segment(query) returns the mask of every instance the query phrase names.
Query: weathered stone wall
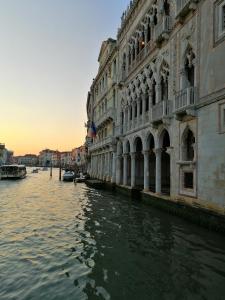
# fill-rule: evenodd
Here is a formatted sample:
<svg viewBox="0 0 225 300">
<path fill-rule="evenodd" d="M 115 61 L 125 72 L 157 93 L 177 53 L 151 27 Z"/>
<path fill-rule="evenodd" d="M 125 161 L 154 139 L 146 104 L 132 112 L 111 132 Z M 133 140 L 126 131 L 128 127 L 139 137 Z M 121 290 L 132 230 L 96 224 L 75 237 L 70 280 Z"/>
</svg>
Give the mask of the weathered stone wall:
<svg viewBox="0 0 225 300">
<path fill-rule="evenodd" d="M 210 105 L 202 107 L 198 113 L 198 198 L 220 205 L 221 207 L 225 208 L 225 134 L 220 134 L 219 131 L 218 115 L 219 113 L 219 103 L 215 103 Z"/>
</svg>

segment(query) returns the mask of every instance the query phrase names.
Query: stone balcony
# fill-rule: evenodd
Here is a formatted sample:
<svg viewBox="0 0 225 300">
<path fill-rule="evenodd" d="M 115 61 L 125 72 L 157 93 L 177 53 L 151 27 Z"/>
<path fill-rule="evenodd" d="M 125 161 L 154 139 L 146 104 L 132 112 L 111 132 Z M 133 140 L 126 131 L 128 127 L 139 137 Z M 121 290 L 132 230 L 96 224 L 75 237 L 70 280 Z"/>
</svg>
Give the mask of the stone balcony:
<svg viewBox="0 0 225 300">
<path fill-rule="evenodd" d="M 100 141 L 96 142 L 95 142 L 91 145 L 90 145 L 88 150 L 90 151 L 88 152 L 92 152 L 96 150 L 107 146 L 111 146 L 113 142 L 113 137 L 111 136 L 109 136 Z"/>
<path fill-rule="evenodd" d="M 98 129 L 100 127 L 104 126 L 104 124 L 105 124 L 111 120 L 113 120 L 115 116 L 115 110 L 112 106 L 111 108 L 108 108 L 107 111 L 102 114 L 95 122 L 96 128 Z"/>
<path fill-rule="evenodd" d="M 173 102 L 170 100 L 163 100 L 165 101 L 161 101 L 152 107 L 152 115 L 151 122 L 154 124 L 158 123 L 162 123 L 164 119 L 171 116 L 173 112 Z"/>
<path fill-rule="evenodd" d="M 169 39 L 169 33 L 171 32 L 172 28 L 172 20 L 171 16 L 163 16 L 163 17 L 159 24 L 156 25 L 154 33 L 154 39 L 156 43 L 160 43 L 161 41 Z"/>
<path fill-rule="evenodd" d="M 186 113 L 187 114 L 189 109 L 190 110 L 193 109 L 195 107 L 197 99 L 197 88 L 195 87 L 190 87 L 186 88 L 177 93 L 176 97 L 175 95 L 174 111 L 177 115 Z"/>
<path fill-rule="evenodd" d="M 146 57 L 150 55 L 153 50 L 155 49 L 155 45 L 153 41 L 152 40 L 147 43 L 147 44 L 139 53 L 134 61 L 128 66 L 128 70 L 127 74 L 128 76 L 144 61 Z"/>
<path fill-rule="evenodd" d="M 176 14 L 176 19 L 182 20 L 189 12 L 195 10 L 197 6 L 195 5 L 200 1 L 198 0 L 176 0 L 177 13 Z"/>
</svg>

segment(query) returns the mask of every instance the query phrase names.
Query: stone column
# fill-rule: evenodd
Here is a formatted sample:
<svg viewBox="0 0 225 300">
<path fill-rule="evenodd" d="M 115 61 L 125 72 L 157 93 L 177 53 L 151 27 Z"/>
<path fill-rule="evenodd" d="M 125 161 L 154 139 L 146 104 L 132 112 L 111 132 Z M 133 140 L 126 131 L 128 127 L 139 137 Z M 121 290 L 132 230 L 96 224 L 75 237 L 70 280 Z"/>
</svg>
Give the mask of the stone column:
<svg viewBox="0 0 225 300">
<path fill-rule="evenodd" d="M 117 152 L 113 151 L 113 155 L 112 168 L 112 177 L 111 181 L 112 183 L 116 183 L 116 153 Z"/>
<path fill-rule="evenodd" d="M 127 128 L 129 132 L 130 128 L 130 107 L 128 107 L 128 119 L 127 124 L 128 128 Z"/>
<path fill-rule="evenodd" d="M 161 87 L 160 82 L 157 82 L 156 87 L 156 104 L 160 102 L 161 100 Z"/>
<path fill-rule="evenodd" d="M 120 185 L 121 181 L 121 172 L 122 174 L 121 170 L 122 172 L 121 167 L 121 155 L 117 155 L 116 166 L 116 184 L 119 185 Z"/>
<path fill-rule="evenodd" d="M 143 155 L 144 153 L 144 189 L 145 191 L 149 191 L 150 186 L 149 179 L 149 151 L 144 151 Z"/>
<path fill-rule="evenodd" d="M 104 177 L 104 155 L 102 152 L 101 157 L 101 178 L 103 181 Z"/>
<path fill-rule="evenodd" d="M 93 163 L 94 157 L 91 153 L 91 157 L 90 166 L 89 173 L 92 177 L 92 173 L 94 168 L 93 167 Z"/>
<path fill-rule="evenodd" d="M 99 179 L 101 179 L 102 171 L 102 154 L 99 154 Z"/>
<path fill-rule="evenodd" d="M 188 85 L 187 80 L 185 73 L 185 69 L 183 67 L 180 71 L 180 90 L 181 90 L 185 89 Z"/>
<path fill-rule="evenodd" d="M 133 101 L 132 106 L 132 128 L 136 127 L 135 126 L 135 104 Z"/>
<path fill-rule="evenodd" d="M 156 160 L 156 193 L 160 194 L 161 192 L 161 159 L 162 149 L 160 148 L 156 149 L 155 148 Z"/>
<path fill-rule="evenodd" d="M 128 110 L 124 109 L 124 115 L 123 126 L 124 130 L 123 128 L 123 133 L 126 133 L 127 129 L 127 111 Z"/>
<path fill-rule="evenodd" d="M 96 178 L 100 179 L 99 178 L 100 174 L 100 157 L 98 153 L 97 158 L 97 164 L 96 171 L 97 175 L 96 173 Z"/>
<path fill-rule="evenodd" d="M 174 172 L 173 166 L 174 166 L 173 162 L 174 156 L 174 151 L 173 147 L 169 147 L 166 149 L 166 153 L 170 156 L 170 196 L 173 193 L 175 184 L 176 177 L 171 175 L 175 173 Z"/>
<path fill-rule="evenodd" d="M 105 180 L 105 174 L 106 176 L 105 171 L 105 158 L 106 154 L 104 153 L 103 152 L 102 159 L 102 163 L 103 161 L 102 166 L 102 179 Z"/>
<path fill-rule="evenodd" d="M 140 117 L 140 101 L 138 98 L 137 103 L 137 127 L 139 127 L 141 115 Z"/>
<path fill-rule="evenodd" d="M 146 113 L 145 109 L 146 105 L 145 104 L 146 98 L 144 94 L 142 94 L 141 98 L 142 96 L 142 110 L 141 123 L 144 124 L 145 122 L 145 113 Z"/>
<path fill-rule="evenodd" d="M 128 155 L 126 152 L 123 156 L 123 185 L 124 185 L 126 186 L 128 182 L 128 173 L 127 175 L 128 167 Z"/>
<path fill-rule="evenodd" d="M 135 186 L 136 181 L 135 178 L 136 173 L 135 175 L 136 167 L 136 153 L 134 152 L 132 153 L 131 154 L 131 188 L 134 188 Z"/>
</svg>

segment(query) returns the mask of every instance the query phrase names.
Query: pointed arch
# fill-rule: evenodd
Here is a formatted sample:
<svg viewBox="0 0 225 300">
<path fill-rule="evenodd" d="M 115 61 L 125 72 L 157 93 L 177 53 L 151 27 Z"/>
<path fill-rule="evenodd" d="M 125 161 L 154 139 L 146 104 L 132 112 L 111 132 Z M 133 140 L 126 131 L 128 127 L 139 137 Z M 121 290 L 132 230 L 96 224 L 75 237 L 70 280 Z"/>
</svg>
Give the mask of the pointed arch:
<svg viewBox="0 0 225 300">
<path fill-rule="evenodd" d="M 187 161 L 193 161 L 195 156 L 195 151 L 194 147 L 195 143 L 195 137 L 194 133 L 190 128 L 188 125 L 183 132 L 181 139 L 182 151 L 181 156 L 182 154 L 182 160 Z"/>
</svg>

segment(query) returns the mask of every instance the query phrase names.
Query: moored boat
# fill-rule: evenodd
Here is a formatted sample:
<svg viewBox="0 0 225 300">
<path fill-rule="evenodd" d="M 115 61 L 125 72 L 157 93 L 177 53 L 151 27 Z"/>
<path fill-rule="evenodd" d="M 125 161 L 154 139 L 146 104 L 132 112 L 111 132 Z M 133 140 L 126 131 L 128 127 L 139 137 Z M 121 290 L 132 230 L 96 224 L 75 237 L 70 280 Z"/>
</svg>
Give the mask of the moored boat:
<svg viewBox="0 0 225 300">
<path fill-rule="evenodd" d="M 81 183 L 86 181 L 86 176 L 82 174 L 84 173 L 80 173 L 79 177 L 78 177 L 74 180 L 76 181 L 74 182 Z"/>
<path fill-rule="evenodd" d="M 75 176 L 74 172 L 72 171 L 65 171 L 65 173 L 63 175 L 63 181 L 73 181 Z"/>
<path fill-rule="evenodd" d="M 3 165 L 1 166 L 0 167 L 0 179 L 21 179 L 25 178 L 27 173 L 26 168 L 26 166 L 22 165 Z"/>
</svg>

